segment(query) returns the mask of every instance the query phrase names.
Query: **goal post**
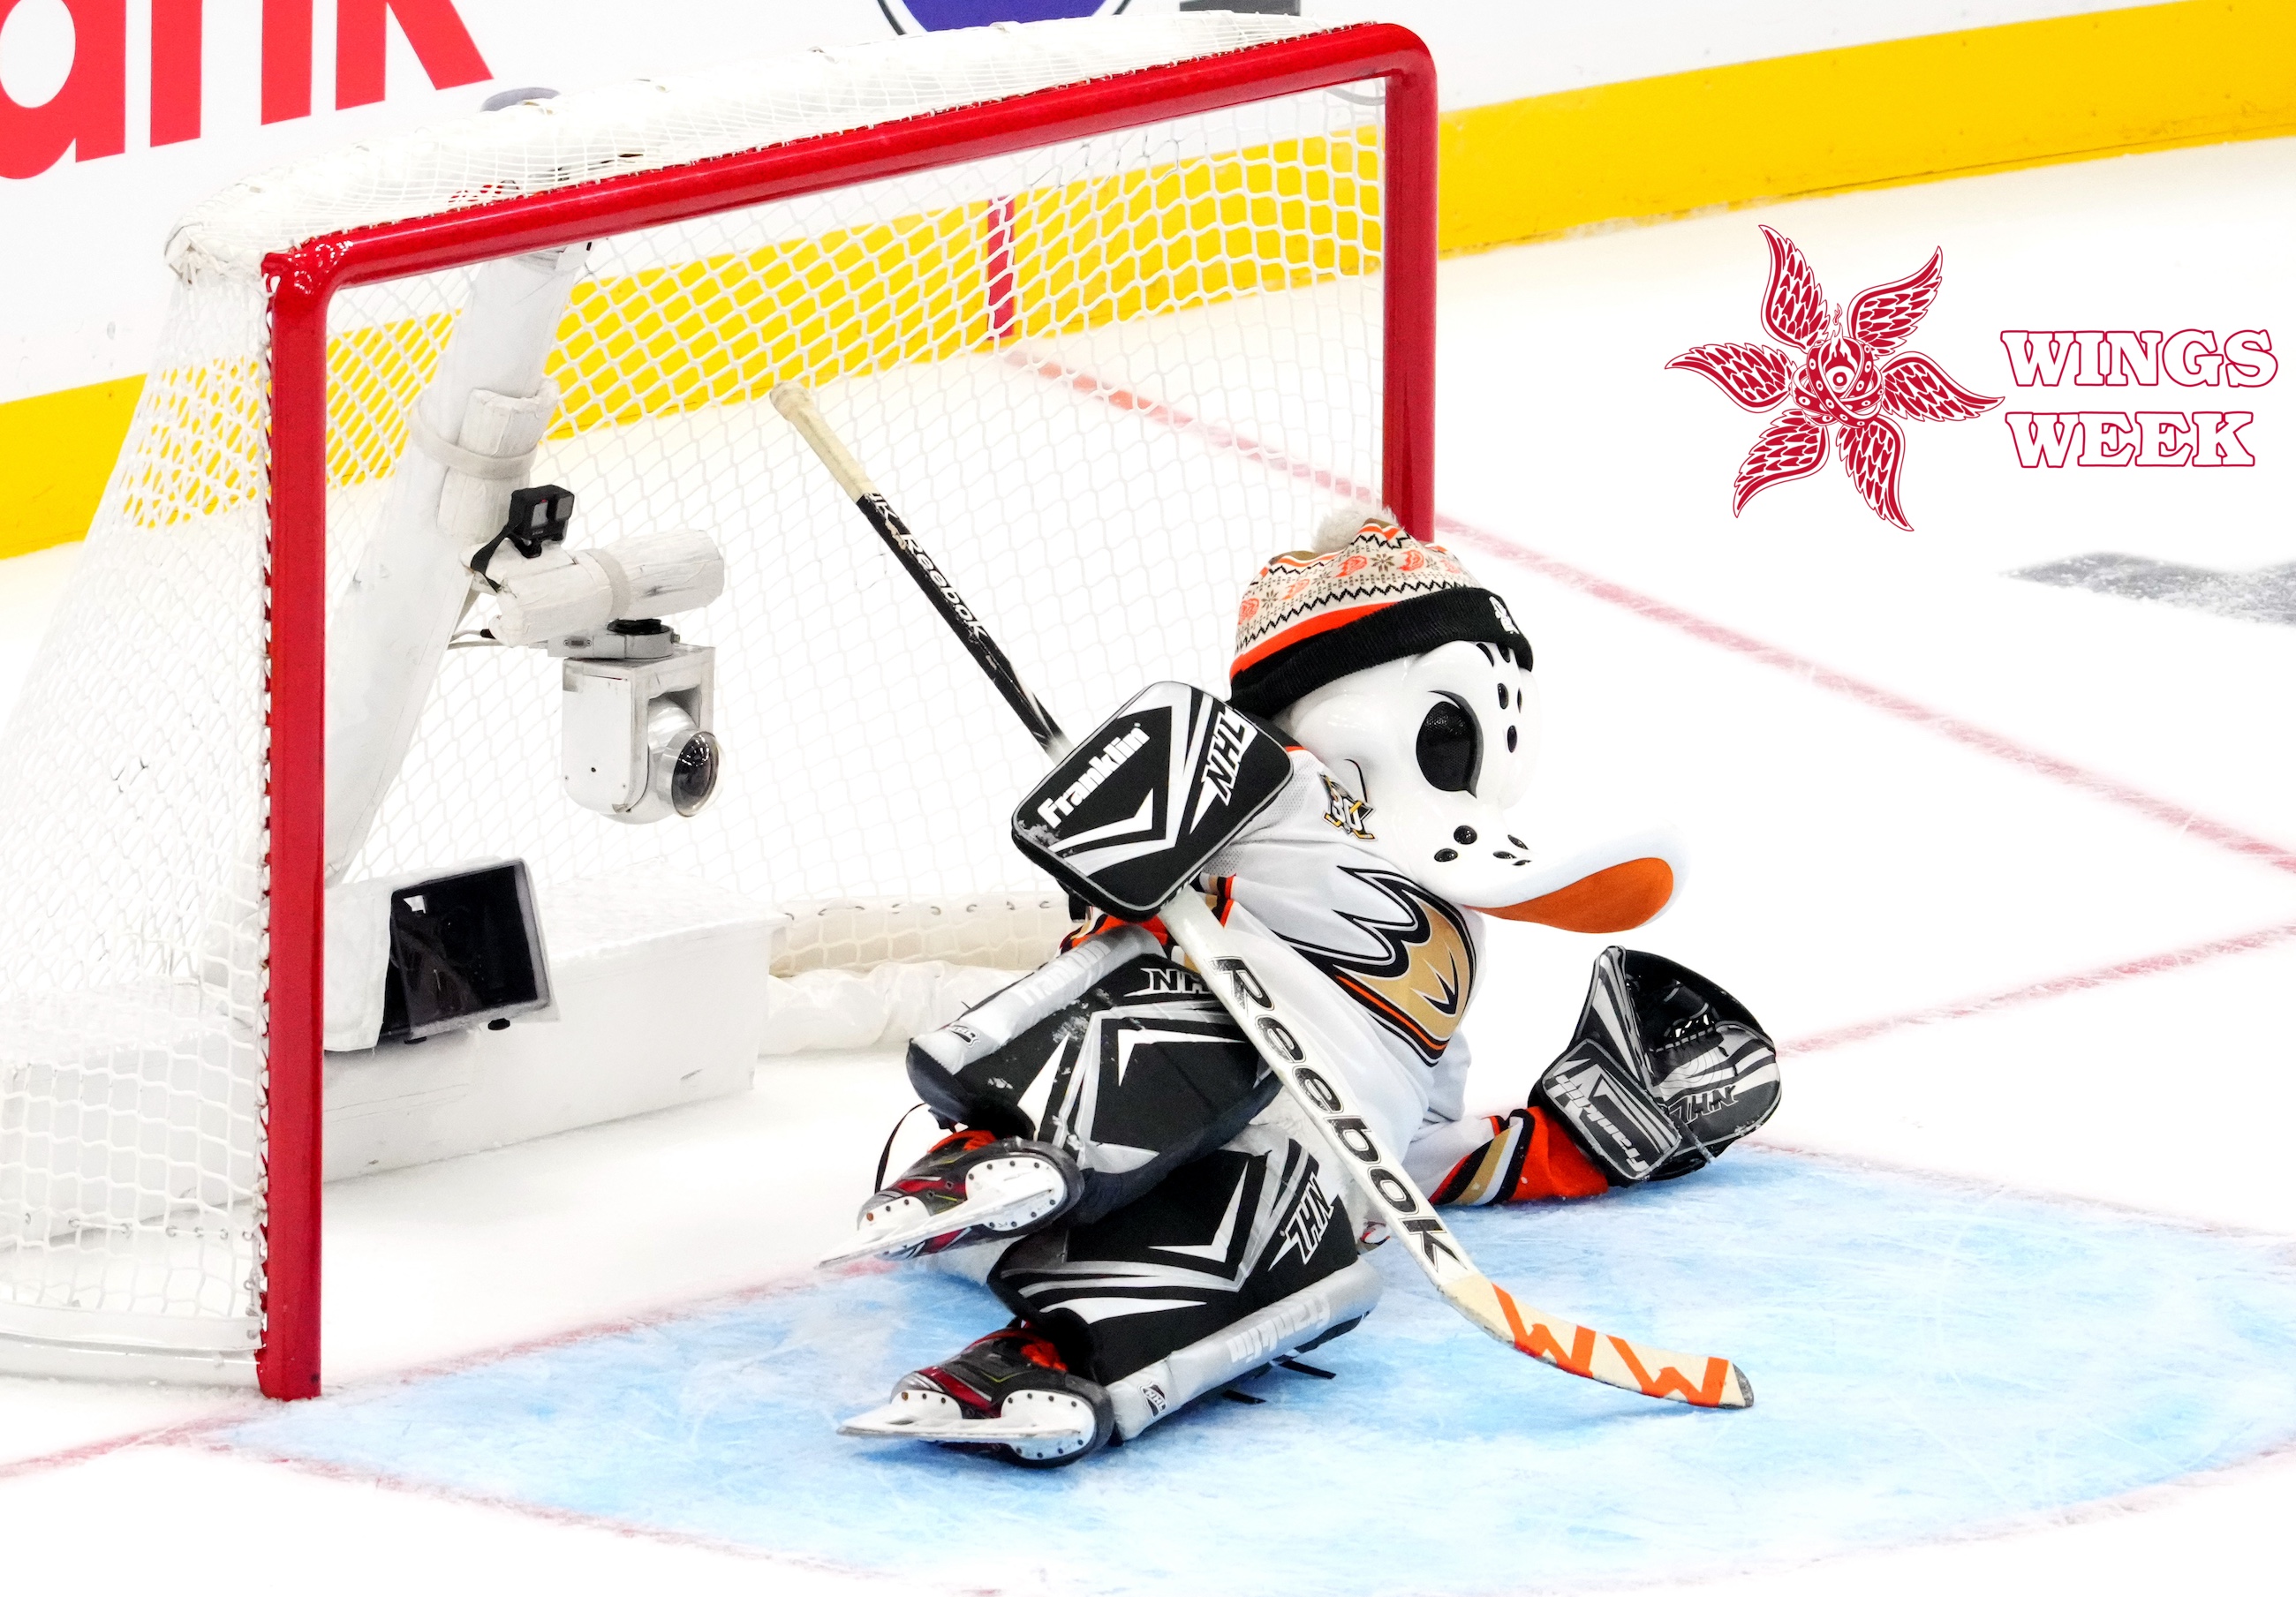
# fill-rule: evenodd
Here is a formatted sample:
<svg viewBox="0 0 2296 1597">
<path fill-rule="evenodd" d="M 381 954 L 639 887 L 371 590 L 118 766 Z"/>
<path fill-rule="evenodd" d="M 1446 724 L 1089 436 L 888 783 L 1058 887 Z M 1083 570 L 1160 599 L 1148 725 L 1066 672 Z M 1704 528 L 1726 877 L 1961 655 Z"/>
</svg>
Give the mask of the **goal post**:
<svg viewBox="0 0 2296 1597">
<path fill-rule="evenodd" d="M 225 630 L 259 666 L 149 688 L 153 731 L 107 730 L 122 683 L 174 670 L 218 624 L 149 628 L 149 661 L 86 666 L 94 640 L 51 636 L 9 731 L 0 814 L 0 884 L 60 916 L 50 948 L 0 979 L 0 1366 L 243 1370 L 275 1398 L 320 1390 L 321 1199 L 329 1076 L 328 651 L 357 551 L 375 535 L 381 490 L 414 449 L 412 403 L 436 370 L 474 269 L 590 246 L 548 358 L 556 405 L 530 478 L 575 490 L 574 540 L 698 524 L 728 547 L 725 595 L 690 618 L 720 656 L 729 795 L 695 818 L 625 827 L 576 811 L 556 790 L 556 662 L 510 661 L 459 633 L 354 875 L 381 880 L 485 857 L 522 860 L 545 913 L 635 878 L 637 921 L 685 888 L 769 904 L 1024 888 L 1035 879 L 975 833 L 1021 789 L 1028 751 L 989 749 L 998 718 L 939 664 L 913 597 L 882 586 L 863 530 L 782 451 L 765 393 L 799 377 L 853 412 L 877 467 L 973 592 L 972 572 L 1046 689 L 1086 721 L 1154 675 L 1217 680 L 1239 583 L 1332 502 L 1382 498 L 1418 536 L 1431 533 L 1437 111 L 1432 61 L 1406 29 L 1205 13 L 999 26 L 586 93 L 324 158 L 229 192 L 190 217 L 173 241 L 182 331 L 148 389 L 63 619 L 119 625 L 173 603 L 245 608 Z M 232 811 L 207 831 L 171 814 L 164 866 L 86 891 L 94 864 L 55 856 L 159 804 Z M 121 604 L 149 561 L 203 562 L 201 589 L 179 575 Z M 50 757 L 86 769 L 44 794 L 21 772 Z M 252 528 L 250 553 L 232 554 L 224 523 Z"/>
</svg>

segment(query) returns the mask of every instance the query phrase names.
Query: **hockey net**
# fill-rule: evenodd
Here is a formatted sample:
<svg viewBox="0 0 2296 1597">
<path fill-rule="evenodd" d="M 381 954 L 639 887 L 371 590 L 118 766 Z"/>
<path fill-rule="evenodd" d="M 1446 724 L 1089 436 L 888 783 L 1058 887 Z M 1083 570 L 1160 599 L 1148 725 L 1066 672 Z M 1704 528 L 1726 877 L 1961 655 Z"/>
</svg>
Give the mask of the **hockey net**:
<svg viewBox="0 0 2296 1597">
<path fill-rule="evenodd" d="M 676 527 L 709 532 L 727 556 L 725 596 L 675 625 L 718 652 L 716 728 L 728 759 L 718 798 L 697 816 L 633 827 L 575 807 L 559 790 L 559 663 L 531 649 L 449 651 L 407 758 L 347 878 L 400 877 L 483 858 L 524 859 L 545 914 L 592 883 L 695 882 L 791 913 L 774 954 L 779 975 L 928 958 L 1021 967 L 1049 952 L 1066 910 L 1008 844 L 1005 818 L 1041 756 L 764 396 L 778 381 L 802 379 L 1055 713 L 1078 731 L 1155 678 L 1223 682 L 1237 594 L 1268 553 L 1300 544 L 1333 503 L 1394 490 L 1387 326 L 1399 291 L 1387 195 L 1400 31 L 1218 14 L 1031 25 L 922 37 L 564 96 L 331 156 L 241 184 L 191 215 L 169 243 L 179 283 L 161 350 L 64 604 L 5 732 L 0 814 L 0 1366 L 135 1353 L 170 1369 L 245 1373 L 264 1354 L 266 1390 L 311 1390 L 316 1355 L 295 1265 L 281 1253 L 284 1211 L 312 1207 L 315 1149 L 286 1123 L 316 1118 L 316 993 L 281 981 L 283 964 L 316 965 L 316 908 L 278 889 L 315 870 L 282 854 L 285 819 L 319 802 L 283 750 L 287 617 L 303 596 L 282 588 L 288 428 L 272 411 L 280 289 L 332 234 L 390 239 L 567 192 L 591 203 L 588 256 L 547 364 L 561 400 L 531 475 L 576 490 L 575 544 Z M 338 607 L 408 442 L 406 415 L 452 335 L 478 255 L 339 288 L 325 308 L 324 598 Z M 1057 90 L 1080 91 L 973 158 L 883 169 L 866 134 Z M 808 191 L 727 209 L 644 185 L 753 152 L 817 151 Z M 291 1249 L 314 1254 L 313 1216 Z"/>
</svg>

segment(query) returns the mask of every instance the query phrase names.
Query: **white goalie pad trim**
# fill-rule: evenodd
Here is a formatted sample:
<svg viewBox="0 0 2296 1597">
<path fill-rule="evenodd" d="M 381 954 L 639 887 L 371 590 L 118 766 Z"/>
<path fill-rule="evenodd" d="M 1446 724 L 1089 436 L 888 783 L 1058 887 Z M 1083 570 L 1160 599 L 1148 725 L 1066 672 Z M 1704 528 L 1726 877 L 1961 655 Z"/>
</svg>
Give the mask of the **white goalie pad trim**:
<svg viewBox="0 0 2296 1597">
<path fill-rule="evenodd" d="M 1342 1270 L 1107 1386 L 1119 1436 L 1128 1442 L 1159 1420 L 1204 1394 L 1299 1347 L 1337 1325 L 1369 1314 L 1383 1290 L 1382 1276 L 1366 1261 L 1359 1258 Z"/>
</svg>

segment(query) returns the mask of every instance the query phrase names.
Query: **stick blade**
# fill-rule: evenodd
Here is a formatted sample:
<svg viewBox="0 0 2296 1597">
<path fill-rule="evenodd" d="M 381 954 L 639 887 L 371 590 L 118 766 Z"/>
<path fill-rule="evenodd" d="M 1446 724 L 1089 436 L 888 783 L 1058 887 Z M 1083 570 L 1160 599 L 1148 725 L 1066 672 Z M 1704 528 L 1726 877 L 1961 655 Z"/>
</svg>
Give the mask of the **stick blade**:
<svg viewBox="0 0 2296 1597">
<path fill-rule="evenodd" d="M 1487 1333 L 1532 1357 L 1570 1373 L 1646 1396 L 1711 1409 L 1743 1409 L 1754 1405 L 1751 1380 L 1739 1365 L 1720 1356 L 1684 1355 L 1643 1345 L 1554 1316 L 1523 1305 L 1485 1276 L 1456 1283 L 1453 1298 Z"/>
</svg>

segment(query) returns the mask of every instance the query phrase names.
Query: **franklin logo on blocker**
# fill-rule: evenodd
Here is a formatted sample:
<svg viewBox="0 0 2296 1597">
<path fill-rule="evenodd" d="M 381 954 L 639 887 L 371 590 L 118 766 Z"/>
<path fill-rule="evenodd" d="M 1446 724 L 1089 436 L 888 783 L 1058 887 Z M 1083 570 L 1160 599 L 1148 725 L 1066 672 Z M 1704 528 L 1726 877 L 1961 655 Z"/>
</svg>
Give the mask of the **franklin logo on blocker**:
<svg viewBox="0 0 2296 1597">
<path fill-rule="evenodd" d="M 1131 919 L 1146 920 L 1183 884 L 1194 879 L 1221 846 L 1276 796 L 1289 777 L 1289 761 L 1282 744 L 1218 698 L 1187 684 L 1160 682 L 1131 700 L 1100 732 L 1080 742 L 1021 803 L 1013 817 L 1015 844 L 1068 889 L 1103 910 Z"/>
</svg>

